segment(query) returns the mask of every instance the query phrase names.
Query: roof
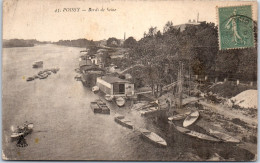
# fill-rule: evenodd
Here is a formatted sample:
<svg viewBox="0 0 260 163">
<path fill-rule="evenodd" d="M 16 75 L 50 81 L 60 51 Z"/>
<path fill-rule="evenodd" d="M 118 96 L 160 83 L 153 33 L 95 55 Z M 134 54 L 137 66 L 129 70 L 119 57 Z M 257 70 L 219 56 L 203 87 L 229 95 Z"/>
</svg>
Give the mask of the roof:
<svg viewBox="0 0 260 163">
<path fill-rule="evenodd" d="M 91 61 L 92 60 L 81 60 L 79 63 L 79 65 L 80 67 L 85 66 L 89 66 L 93 65 Z"/>
<path fill-rule="evenodd" d="M 104 70 L 94 65 L 92 66 L 85 66 L 81 68 L 81 70 L 86 71 L 104 71 Z"/>
<path fill-rule="evenodd" d="M 181 32 L 185 30 L 187 26 L 198 25 L 201 23 L 187 23 L 185 24 L 175 25 L 174 28 L 176 29 L 180 29 Z"/>
<path fill-rule="evenodd" d="M 130 81 L 121 79 L 117 77 L 109 76 L 103 76 L 99 78 L 107 82 L 112 84 L 113 83 L 130 83 Z"/>
</svg>

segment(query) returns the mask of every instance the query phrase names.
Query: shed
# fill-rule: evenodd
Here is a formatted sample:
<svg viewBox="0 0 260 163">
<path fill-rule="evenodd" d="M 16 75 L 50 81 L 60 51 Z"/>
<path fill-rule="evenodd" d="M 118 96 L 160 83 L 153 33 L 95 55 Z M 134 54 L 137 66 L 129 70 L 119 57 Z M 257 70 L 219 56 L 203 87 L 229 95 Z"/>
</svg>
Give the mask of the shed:
<svg viewBox="0 0 260 163">
<path fill-rule="evenodd" d="M 130 81 L 121 79 L 117 77 L 109 76 L 101 76 L 103 77 L 98 77 L 97 80 L 96 84 L 102 92 L 103 92 L 109 95 L 118 96 L 127 96 L 129 97 L 134 95 L 134 83 L 133 85 Z"/>
</svg>

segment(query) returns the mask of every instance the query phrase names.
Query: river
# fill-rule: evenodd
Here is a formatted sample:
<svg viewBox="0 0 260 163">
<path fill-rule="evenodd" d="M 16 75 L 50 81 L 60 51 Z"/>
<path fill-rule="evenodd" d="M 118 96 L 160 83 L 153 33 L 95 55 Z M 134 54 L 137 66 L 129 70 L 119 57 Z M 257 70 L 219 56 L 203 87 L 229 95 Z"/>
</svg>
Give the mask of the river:
<svg viewBox="0 0 260 163">
<path fill-rule="evenodd" d="M 213 160 L 217 161 L 221 159 L 233 161 L 238 160 L 240 161 L 252 159 L 249 152 L 230 144 L 217 143 L 217 144 L 205 142 L 182 135 L 167 123 L 158 123 L 153 119 L 143 118 L 129 108 L 119 108 L 113 104 L 109 104 L 111 111 L 110 115 L 93 114 L 90 108 L 90 102 L 100 97 L 93 93 L 80 82 L 73 79 L 78 74 L 74 71 L 78 66 L 78 60 L 81 48 L 69 47 L 53 45 L 38 45 L 34 47 L 8 48 L 3 48 L 2 92 L 3 96 L 2 101 L 2 116 L 3 122 L 2 131 L 2 144 L 4 157 L 13 160 L 145 160 L 185 161 Z M 115 122 L 113 116 L 117 112 L 125 115 L 138 127 L 144 127 L 156 133 L 165 139 L 168 144 L 167 148 L 162 148 L 154 145 L 142 138 L 138 132 L 123 127 Z M 16 142 L 11 142 L 10 137 L 13 128 L 24 123 L 26 121 L 34 123 L 34 131 L 25 138 L 29 146 L 22 148 L 16 146 Z M 37 79 L 30 82 L 25 81 L 27 77 L 38 73 L 40 70 L 55 67 L 61 68 L 56 74 L 51 74 L 47 79 L 41 80 Z M 43 60 L 44 64 L 42 69 L 32 69 L 33 61 Z"/>
</svg>

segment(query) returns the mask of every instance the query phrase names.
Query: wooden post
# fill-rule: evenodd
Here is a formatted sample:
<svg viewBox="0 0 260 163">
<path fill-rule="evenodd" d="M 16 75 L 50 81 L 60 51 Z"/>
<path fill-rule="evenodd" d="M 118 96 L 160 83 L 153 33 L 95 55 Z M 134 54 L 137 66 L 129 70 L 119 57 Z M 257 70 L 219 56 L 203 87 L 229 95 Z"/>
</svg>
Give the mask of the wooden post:
<svg viewBox="0 0 260 163">
<path fill-rule="evenodd" d="M 227 78 L 224 78 L 224 82 L 227 82 Z"/>
<path fill-rule="evenodd" d="M 219 82 L 218 81 L 218 77 L 215 78 L 215 83 Z"/>
<path fill-rule="evenodd" d="M 237 85 L 239 85 L 239 80 L 237 80 Z"/>
<path fill-rule="evenodd" d="M 250 85 L 251 86 L 253 86 L 253 82 L 251 80 Z"/>
<path fill-rule="evenodd" d="M 182 79 L 183 81 L 182 77 L 183 63 L 181 62 L 179 62 L 180 67 L 179 65 L 178 79 L 178 82 L 179 86 L 178 86 L 179 100 L 179 109 L 183 108 L 182 107 Z"/>
<path fill-rule="evenodd" d="M 205 79 L 206 82 L 208 80 L 208 76 L 206 74 Z"/>
</svg>

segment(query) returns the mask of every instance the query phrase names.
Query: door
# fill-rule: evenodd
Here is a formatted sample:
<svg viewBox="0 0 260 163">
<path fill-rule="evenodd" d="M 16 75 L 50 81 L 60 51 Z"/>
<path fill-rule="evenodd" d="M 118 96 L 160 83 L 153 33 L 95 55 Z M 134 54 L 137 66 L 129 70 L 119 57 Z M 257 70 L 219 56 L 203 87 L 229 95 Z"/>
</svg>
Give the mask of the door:
<svg viewBox="0 0 260 163">
<path fill-rule="evenodd" d="M 119 84 L 119 94 L 125 94 L 125 84 Z"/>
</svg>

